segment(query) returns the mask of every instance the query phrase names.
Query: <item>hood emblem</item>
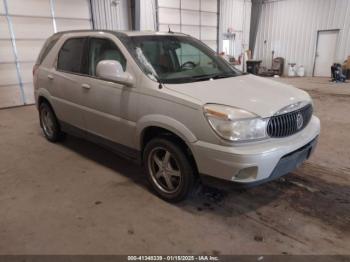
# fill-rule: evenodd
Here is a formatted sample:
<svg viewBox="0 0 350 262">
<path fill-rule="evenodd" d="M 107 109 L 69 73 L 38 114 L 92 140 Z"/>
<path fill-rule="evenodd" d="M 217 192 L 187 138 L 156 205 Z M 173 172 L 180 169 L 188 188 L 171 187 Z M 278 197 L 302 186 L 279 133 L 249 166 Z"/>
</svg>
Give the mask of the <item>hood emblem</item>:
<svg viewBox="0 0 350 262">
<path fill-rule="evenodd" d="M 301 113 L 298 113 L 296 118 L 297 130 L 300 130 L 302 128 L 303 124 L 303 117 Z"/>
</svg>

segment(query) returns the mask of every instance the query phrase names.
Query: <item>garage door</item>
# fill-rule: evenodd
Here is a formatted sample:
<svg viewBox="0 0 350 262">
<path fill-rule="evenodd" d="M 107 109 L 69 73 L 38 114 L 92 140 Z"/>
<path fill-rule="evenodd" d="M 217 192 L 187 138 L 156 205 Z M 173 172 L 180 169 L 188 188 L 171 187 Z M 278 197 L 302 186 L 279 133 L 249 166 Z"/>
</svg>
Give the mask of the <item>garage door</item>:
<svg viewBox="0 0 350 262">
<path fill-rule="evenodd" d="M 188 34 L 201 40 L 211 47 L 213 49 L 217 52 L 218 16 L 218 0 L 158 0 L 158 21 L 159 31 L 168 31 L 168 27 L 170 27 L 171 31 L 178 32 L 182 32 Z"/>
<path fill-rule="evenodd" d="M 32 67 L 43 44 L 46 38 L 58 31 L 77 29 L 86 29 L 91 28 L 90 7 L 88 0 L 11 0 L 0 0 L 0 108 L 34 103 L 32 76 Z"/>
</svg>

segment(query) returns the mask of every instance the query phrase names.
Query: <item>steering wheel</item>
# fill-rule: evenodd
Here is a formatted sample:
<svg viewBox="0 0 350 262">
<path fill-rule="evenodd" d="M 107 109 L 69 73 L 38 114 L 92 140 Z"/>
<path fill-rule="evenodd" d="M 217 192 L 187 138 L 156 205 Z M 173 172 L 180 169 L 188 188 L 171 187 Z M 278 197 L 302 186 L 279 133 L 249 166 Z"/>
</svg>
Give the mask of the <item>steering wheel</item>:
<svg viewBox="0 0 350 262">
<path fill-rule="evenodd" d="M 185 62 L 185 63 L 181 65 L 181 69 L 190 70 L 196 67 L 196 64 L 195 63 L 191 61 L 189 61 Z"/>
</svg>

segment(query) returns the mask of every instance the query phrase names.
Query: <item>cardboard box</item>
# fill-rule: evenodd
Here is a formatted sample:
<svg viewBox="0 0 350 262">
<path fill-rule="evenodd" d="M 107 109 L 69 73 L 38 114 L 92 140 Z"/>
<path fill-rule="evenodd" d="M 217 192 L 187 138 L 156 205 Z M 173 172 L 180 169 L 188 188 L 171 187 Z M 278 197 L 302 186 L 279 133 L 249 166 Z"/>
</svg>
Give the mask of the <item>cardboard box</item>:
<svg viewBox="0 0 350 262">
<path fill-rule="evenodd" d="M 345 68 L 349 70 L 350 70 L 350 57 L 349 55 L 345 64 Z"/>
</svg>

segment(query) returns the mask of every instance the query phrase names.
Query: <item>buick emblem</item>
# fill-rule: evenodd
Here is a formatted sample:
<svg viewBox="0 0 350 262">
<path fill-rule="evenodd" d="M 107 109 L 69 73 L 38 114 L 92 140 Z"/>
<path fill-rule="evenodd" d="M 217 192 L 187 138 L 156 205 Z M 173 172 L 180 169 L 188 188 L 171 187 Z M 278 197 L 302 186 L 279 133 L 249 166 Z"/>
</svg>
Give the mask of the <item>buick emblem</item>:
<svg viewBox="0 0 350 262">
<path fill-rule="evenodd" d="M 303 117 L 301 113 L 298 113 L 297 115 L 296 122 L 298 131 L 299 130 L 302 128 L 303 124 Z"/>
</svg>

